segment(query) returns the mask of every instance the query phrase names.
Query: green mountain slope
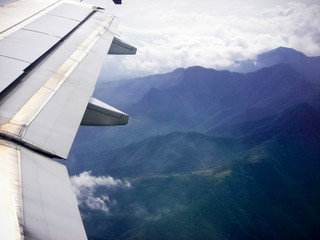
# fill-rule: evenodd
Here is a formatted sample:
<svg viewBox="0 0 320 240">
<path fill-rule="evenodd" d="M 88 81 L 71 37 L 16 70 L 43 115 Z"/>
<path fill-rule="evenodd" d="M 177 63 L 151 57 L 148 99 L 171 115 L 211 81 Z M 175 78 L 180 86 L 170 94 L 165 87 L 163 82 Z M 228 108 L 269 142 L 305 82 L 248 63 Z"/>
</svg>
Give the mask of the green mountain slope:
<svg viewBox="0 0 320 240">
<path fill-rule="evenodd" d="M 190 132 L 184 133 L 180 132 L 176 132 L 168 135 L 152 137 L 141 142 L 131 144 L 127 146 L 114 151 L 107 151 L 94 155 L 95 161 L 86 163 L 86 169 L 90 169 L 96 174 L 110 174 L 117 177 L 127 177 L 142 176 L 158 174 L 164 174 L 181 173 L 205 169 L 213 165 L 217 162 L 236 152 L 240 151 L 242 147 L 237 140 L 222 138 L 218 138 L 194 132 Z"/>
<path fill-rule="evenodd" d="M 117 205 L 113 206 L 109 215 L 91 211 L 84 220 L 89 235 L 93 235 L 98 239 L 318 239 L 320 235 L 320 204 L 319 200 L 320 192 L 319 184 L 320 170 L 320 113 L 307 104 L 302 104 L 281 113 L 266 126 L 249 136 L 238 139 L 236 146 L 230 154 L 223 157 L 223 161 L 212 161 L 210 168 L 198 170 L 185 169 L 180 171 L 177 166 L 165 164 L 166 156 L 158 157 L 158 161 L 171 169 L 161 170 L 153 165 L 151 174 L 146 175 L 144 171 L 138 172 L 138 168 L 134 170 L 134 174 L 128 179 L 132 183 L 132 188 L 126 191 L 114 191 L 109 194 L 111 198 L 117 199 Z M 199 162 L 217 151 L 225 152 L 227 148 L 225 144 L 233 141 L 224 139 L 224 144 L 217 144 L 216 139 L 194 133 L 176 133 L 168 136 L 157 137 L 149 141 L 151 145 L 163 141 L 169 149 L 174 149 L 183 142 L 188 146 L 192 142 L 198 142 L 197 137 L 201 139 L 206 138 L 208 144 L 213 143 L 216 149 L 197 156 Z M 158 149 L 145 145 L 145 158 L 153 158 Z M 130 173 L 133 165 L 129 162 L 121 166 Z M 184 159 L 189 159 L 189 152 L 185 151 Z M 141 145 L 137 144 L 130 147 L 140 149 Z M 243 143 L 239 149 L 238 141 Z M 99 228 L 98 232 L 89 230 Z M 261 140 L 260 135 L 266 136 Z M 125 151 L 119 151 L 116 155 Z"/>
</svg>

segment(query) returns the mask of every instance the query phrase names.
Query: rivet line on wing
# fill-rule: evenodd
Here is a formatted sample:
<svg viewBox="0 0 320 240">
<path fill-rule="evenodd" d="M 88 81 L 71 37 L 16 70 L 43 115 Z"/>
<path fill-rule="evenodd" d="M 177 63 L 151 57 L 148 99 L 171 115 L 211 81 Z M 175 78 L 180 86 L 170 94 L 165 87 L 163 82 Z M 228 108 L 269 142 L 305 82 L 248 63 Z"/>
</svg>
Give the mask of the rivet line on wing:
<svg viewBox="0 0 320 240">
<path fill-rule="evenodd" d="M 21 131 L 23 127 L 30 125 L 30 124 L 46 105 L 54 95 L 66 81 L 72 73 L 93 47 L 101 37 L 105 33 L 112 22 L 113 18 L 110 16 L 105 20 L 94 30 L 71 55 L 58 69 L 50 78 L 24 105 L 13 117 L 7 124 L 0 126 L 0 130 L 13 134 L 17 135 L 21 137 L 25 131 Z"/>
</svg>

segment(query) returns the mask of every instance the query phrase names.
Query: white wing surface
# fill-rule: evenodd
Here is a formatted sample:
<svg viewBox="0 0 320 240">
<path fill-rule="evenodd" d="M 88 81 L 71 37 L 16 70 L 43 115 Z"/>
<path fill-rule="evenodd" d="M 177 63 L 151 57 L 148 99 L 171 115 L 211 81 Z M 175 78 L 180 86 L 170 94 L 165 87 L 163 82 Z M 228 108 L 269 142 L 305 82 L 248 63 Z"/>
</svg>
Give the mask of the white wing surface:
<svg viewBox="0 0 320 240">
<path fill-rule="evenodd" d="M 72 1 L 19 0 L 3 5 L 0 9 L 0 189 L 3 199 L 0 203 L 0 239 L 87 239 L 65 166 L 52 160 L 53 157 L 66 158 L 80 124 L 91 125 L 120 125 L 128 123 L 128 115 L 91 97 L 106 54 L 135 54 L 135 48 L 115 38 L 118 22 L 117 18 L 108 14 L 98 5 L 92 5 L 88 2 L 96 4 L 100 1 L 87 0 L 88 3 Z M 122 3 L 115 0 L 116 4 Z"/>
</svg>

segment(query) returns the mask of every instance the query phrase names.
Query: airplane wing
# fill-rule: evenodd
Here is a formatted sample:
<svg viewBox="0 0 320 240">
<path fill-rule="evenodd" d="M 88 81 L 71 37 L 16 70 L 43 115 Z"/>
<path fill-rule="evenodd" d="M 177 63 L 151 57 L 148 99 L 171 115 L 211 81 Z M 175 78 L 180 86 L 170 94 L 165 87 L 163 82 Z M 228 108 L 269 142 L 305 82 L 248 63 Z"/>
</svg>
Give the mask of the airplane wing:
<svg viewBox="0 0 320 240">
<path fill-rule="evenodd" d="M 0 239 L 87 239 L 75 196 L 72 190 L 67 170 L 65 166 L 51 159 L 54 158 L 66 159 L 80 124 L 101 126 L 122 125 L 128 123 L 128 115 L 92 97 L 94 87 L 107 54 L 136 54 L 136 49 L 117 38 L 118 19 L 105 12 L 106 3 L 98 0 L 73 1 L 55 0 L 16 0 L 0 6 L 0 191 L 1 195 L 0 208 Z M 115 4 L 121 4 L 121 0 L 113 0 Z"/>
</svg>

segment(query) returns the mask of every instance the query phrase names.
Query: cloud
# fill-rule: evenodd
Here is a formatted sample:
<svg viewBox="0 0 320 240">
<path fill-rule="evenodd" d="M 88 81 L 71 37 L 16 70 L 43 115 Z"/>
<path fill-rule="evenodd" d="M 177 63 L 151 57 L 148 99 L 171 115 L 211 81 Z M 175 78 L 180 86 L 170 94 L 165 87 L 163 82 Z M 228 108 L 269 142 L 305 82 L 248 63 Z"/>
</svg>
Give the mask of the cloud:
<svg viewBox="0 0 320 240">
<path fill-rule="evenodd" d="M 242 6 L 238 12 L 230 10 L 230 4 L 224 4 L 220 13 L 217 5 L 211 1 L 205 1 L 201 4 L 195 1 L 186 1 L 182 4 L 177 1 L 158 1 L 148 5 L 143 1 L 136 0 L 119 12 L 121 20 L 120 29 L 123 33 L 123 39 L 138 47 L 140 52 L 135 56 L 115 57 L 107 61 L 103 73 L 111 78 L 126 78 L 167 72 L 179 67 L 187 67 L 195 65 L 219 69 L 229 66 L 235 61 L 253 58 L 258 54 L 282 46 L 294 48 L 310 56 L 320 55 L 320 5 L 313 5 L 301 3 L 288 3 L 266 8 L 259 8 L 253 5 Z M 235 1 L 234 9 L 238 9 Z"/>
<path fill-rule="evenodd" d="M 100 210 L 106 213 L 110 212 L 109 211 L 109 206 L 113 204 L 117 204 L 115 200 L 111 200 L 107 194 L 100 194 L 100 195 L 96 193 L 97 188 L 104 188 L 105 193 L 108 189 L 121 188 L 130 188 L 131 186 L 130 181 L 123 181 L 119 179 L 115 179 L 110 176 L 99 176 L 97 177 L 92 175 L 91 171 L 85 171 L 78 175 L 73 176 L 70 178 L 73 190 L 77 197 L 79 204 L 93 210 Z"/>
</svg>

